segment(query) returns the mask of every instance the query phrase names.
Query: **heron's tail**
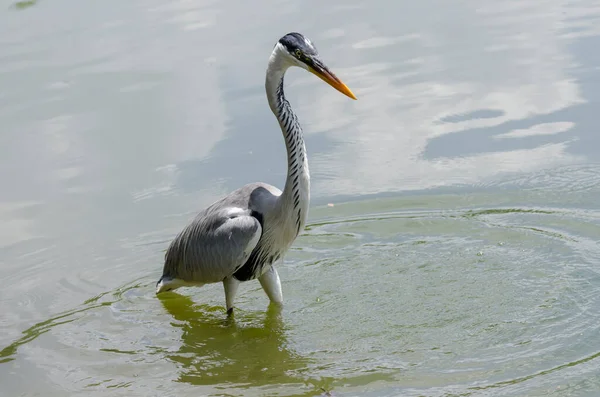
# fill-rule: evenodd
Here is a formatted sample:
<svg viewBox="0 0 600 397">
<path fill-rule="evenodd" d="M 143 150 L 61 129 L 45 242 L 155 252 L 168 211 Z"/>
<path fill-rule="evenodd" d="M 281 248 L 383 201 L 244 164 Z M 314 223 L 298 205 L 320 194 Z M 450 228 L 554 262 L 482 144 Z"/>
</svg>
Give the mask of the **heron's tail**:
<svg viewBox="0 0 600 397">
<path fill-rule="evenodd" d="M 162 292 L 170 291 L 170 290 L 174 289 L 173 282 L 173 278 L 163 275 L 158 281 L 156 285 L 156 294 L 158 294 Z"/>
</svg>

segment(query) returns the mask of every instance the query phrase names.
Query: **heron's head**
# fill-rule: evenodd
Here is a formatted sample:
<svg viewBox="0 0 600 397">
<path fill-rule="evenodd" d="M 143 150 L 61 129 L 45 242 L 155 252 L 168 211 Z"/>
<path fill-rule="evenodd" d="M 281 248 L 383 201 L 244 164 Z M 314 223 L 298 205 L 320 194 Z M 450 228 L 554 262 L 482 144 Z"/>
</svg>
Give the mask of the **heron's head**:
<svg viewBox="0 0 600 397">
<path fill-rule="evenodd" d="M 282 50 L 287 56 L 291 65 L 300 67 L 314 74 L 340 92 L 353 99 L 357 99 L 350 89 L 330 70 L 320 58 L 317 49 L 309 39 L 300 33 L 293 32 L 285 35 L 278 41 L 277 45 L 281 46 Z"/>
</svg>

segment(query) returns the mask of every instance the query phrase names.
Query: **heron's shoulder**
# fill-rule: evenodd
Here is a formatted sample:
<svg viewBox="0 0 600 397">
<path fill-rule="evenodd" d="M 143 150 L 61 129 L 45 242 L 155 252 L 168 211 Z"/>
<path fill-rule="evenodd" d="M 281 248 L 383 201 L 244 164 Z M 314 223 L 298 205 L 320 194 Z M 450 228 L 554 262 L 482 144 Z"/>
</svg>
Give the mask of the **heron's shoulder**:
<svg viewBox="0 0 600 397">
<path fill-rule="evenodd" d="M 276 187 L 266 183 L 260 182 L 250 183 L 240 188 L 235 192 L 239 192 L 249 198 L 255 197 L 266 196 L 270 196 L 277 197 L 282 194 L 281 190 Z"/>
<path fill-rule="evenodd" d="M 234 191 L 211 205 L 206 211 L 207 213 L 217 211 L 221 212 L 223 209 L 234 208 L 240 208 L 246 210 L 252 210 L 261 212 L 268 209 L 282 192 L 274 186 L 264 183 L 250 183 Z"/>
<path fill-rule="evenodd" d="M 187 225 L 186 230 L 195 235 L 208 235 L 212 233 L 226 233 L 230 230 L 246 231 L 249 233 L 254 233 L 262 222 L 262 214 L 257 213 L 246 206 L 237 206 L 233 203 L 216 203 L 202 211 Z"/>
</svg>

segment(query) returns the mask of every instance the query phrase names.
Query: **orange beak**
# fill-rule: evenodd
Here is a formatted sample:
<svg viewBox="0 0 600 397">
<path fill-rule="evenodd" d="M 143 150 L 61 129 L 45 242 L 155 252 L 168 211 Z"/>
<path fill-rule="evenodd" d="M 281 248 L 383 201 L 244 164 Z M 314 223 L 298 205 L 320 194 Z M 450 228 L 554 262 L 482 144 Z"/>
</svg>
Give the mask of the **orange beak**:
<svg viewBox="0 0 600 397">
<path fill-rule="evenodd" d="M 344 83 L 319 60 L 313 60 L 309 65 L 309 71 L 327 83 L 340 92 L 353 99 L 357 100 L 356 96 L 353 93 Z"/>
</svg>

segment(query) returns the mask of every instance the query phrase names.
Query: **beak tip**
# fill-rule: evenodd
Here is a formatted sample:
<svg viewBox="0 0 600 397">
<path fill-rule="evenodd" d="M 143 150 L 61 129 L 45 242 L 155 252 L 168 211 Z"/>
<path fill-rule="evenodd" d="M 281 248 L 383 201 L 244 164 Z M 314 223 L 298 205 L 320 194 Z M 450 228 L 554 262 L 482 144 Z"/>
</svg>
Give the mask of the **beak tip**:
<svg viewBox="0 0 600 397">
<path fill-rule="evenodd" d="M 357 98 L 355 95 L 345 84 L 341 83 L 341 87 L 337 89 L 348 97 L 354 100 L 357 100 Z"/>
</svg>

